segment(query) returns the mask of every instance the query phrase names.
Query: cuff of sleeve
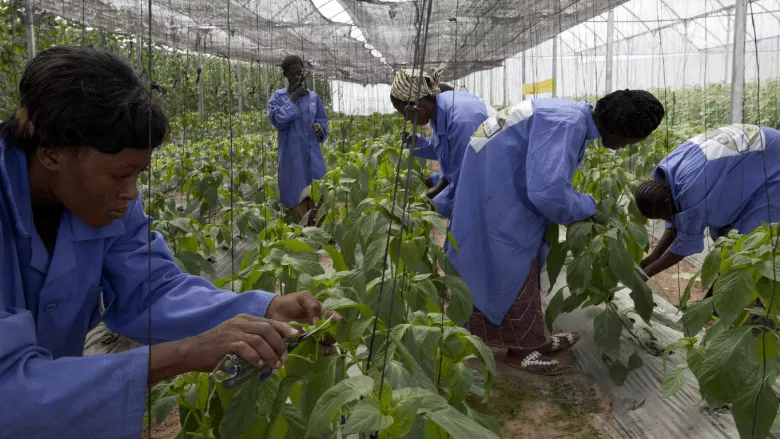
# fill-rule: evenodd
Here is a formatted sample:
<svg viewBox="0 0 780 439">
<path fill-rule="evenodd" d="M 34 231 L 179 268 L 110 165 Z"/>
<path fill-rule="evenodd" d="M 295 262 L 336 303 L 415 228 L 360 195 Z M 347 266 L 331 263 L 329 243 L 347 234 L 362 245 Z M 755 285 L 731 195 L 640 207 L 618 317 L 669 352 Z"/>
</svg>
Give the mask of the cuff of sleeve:
<svg viewBox="0 0 780 439">
<path fill-rule="evenodd" d="M 245 313 L 251 315 L 258 317 L 265 317 L 269 306 L 272 300 L 277 297 L 277 295 L 269 292 L 258 290 L 253 291 L 248 291 L 240 295 L 244 298 L 248 295 L 253 296 L 247 301 L 251 308 L 244 310 Z"/>
<path fill-rule="evenodd" d="M 127 402 L 125 416 L 125 426 L 119 431 L 127 432 L 127 435 L 121 437 L 130 439 L 141 437 L 142 432 L 146 398 L 146 392 L 148 385 L 148 374 L 150 350 L 150 346 L 143 346 L 126 352 L 123 354 L 130 357 L 127 361 L 123 361 L 127 368 L 126 373 L 119 373 L 115 376 L 120 376 L 127 382 L 126 393 Z"/>
<path fill-rule="evenodd" d="M 681 256 L 689 256 L 701 252 L 704 248 L 704 236 L 701 234 L 691 235 L 683 233 L 678 230 L 676 238 L 669 251 Z"/>
</svg>

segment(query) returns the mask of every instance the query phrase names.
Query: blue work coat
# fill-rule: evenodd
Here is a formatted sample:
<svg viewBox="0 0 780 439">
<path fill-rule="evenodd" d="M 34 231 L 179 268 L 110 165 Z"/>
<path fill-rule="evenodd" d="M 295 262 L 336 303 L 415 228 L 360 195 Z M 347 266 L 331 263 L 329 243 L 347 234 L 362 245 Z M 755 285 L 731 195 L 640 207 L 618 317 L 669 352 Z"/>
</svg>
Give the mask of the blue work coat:
<svg viewBox="0 0 780 439">
<path fill-rule="evenodd" d="M 771 128 L 752 125 L 730 125 L 695 137 L 681 145 L 660 162 L 654 173 L 654 179 L 666 179 L 669 183 L 678 212 L 672 221 L 667 222 L 667 228 L 677 228 L 677 236 L 669 251 L 682 256 L 687 256 L 701 252 L 704 248 L 704 230 L 709 227 L 712 238 L 716 240 L 722 230 L 736 229 L 743 234 L 750 233 L 764 222 L 780 222 L 780 132 Z"/>
<path fill-rule="evenodd" d="M 278 184 L 282 203 L 291 208 L 300 203 L 302 192 L 315 180 L 319 180 L 324 176 L 325 170 L 324 160 L 319 143 L 326 141 L 329 133 L 328 121 L 321 99 L 311 90 L 307 95 L 299 97 L 297 103 L 293 102 L 287 89 L 281 88 L 274 93 L 268 103 L 267 113 L 271 123 L 278 131 Z M 324 132 L 322 137 L 316 135 L 312 126 L 316 123 L 321 124 Z"/>
<path fill-rule="evenodd" d="M 440 177 L 444 177 L 449 181 L 449 185 L 433 199 L 438 211 L 444 217 L 450 217 L 451 207 L 458 182 L 464 154 L 472 135 L 488 116 L 488 110 L 486 104 L 478 97 L 470 93 L 455 91 L 447 91 L 436 96 L 436 119 L 431 121 L 432 137 L 426 138 L 418 134 L 415 144 L 414 154 L 419 157 L 438 161 L 440 166 Z"/>
<path fill-rule="evenodd" d="M 257 291 L 238 295 L 218 289 L 203 278 L 183 273 L 176 265 L 161 235 L 155 232 L 148 237 L 149 218 L 144 214 L 140 198 L 131 203 L 125 217 L 101 229 L 88 226 L 65 209 L 62 216 L 53 256 L 49 255 L 34 225 L 25 152 L 7 145 L 0 139 L 0 322 L 0 439 L 33 438 L 81 439 L 90 438 L 139 439 L 141 432 L 148 376 L 149 347 L 145 346 L 122 353 L 82 357 L 86 333 L 103 320 L 112 331 L 144 344 L 165 342 L 197 335 L 240 313 L 264 316 L 274 294 Z M 148 311 L 153 310 L 151 333 Z"/>
<path fill-rule="evenodd" d="M 535 257 L 540 256 L 539 267 L 543 265 L 546 255 L 542 239 L 549 222 L 567 224 L 586 219 L 596 213 L 596 201 L 590 196 L 578 193 L 572 187 L 573 174 L 583 160 L 586 147 L 590 141 L 600 136 L 592 118 L 592 107 L 588 104 L 559 99 L 536 99 L 522 102 L 498 116 L 505 119 L 502 129 L 494 117 L 489 118 L 466 150 L 455 197 L 451 229 L 459 249 L 448 247 L 448 255 L 453 265 L 472 292 L 475 306 L 495 324 L 500 324 L 517 296 L 528 275 Z"/>
</svg>

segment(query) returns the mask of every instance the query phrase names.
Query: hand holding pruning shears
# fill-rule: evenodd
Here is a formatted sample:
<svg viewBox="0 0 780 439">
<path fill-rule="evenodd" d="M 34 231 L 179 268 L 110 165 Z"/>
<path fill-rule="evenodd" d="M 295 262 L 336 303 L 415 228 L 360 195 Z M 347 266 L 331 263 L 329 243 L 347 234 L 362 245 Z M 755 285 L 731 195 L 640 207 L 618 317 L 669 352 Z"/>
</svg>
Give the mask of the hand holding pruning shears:
<svg viewBox="0 0 780 439">
<path fill-rule="evenodd" d="M 319 123 L 314 123 L 313 127 L 315 134 L 319 137 L 323 137 L 324 133 L 324 130 L 321 124 Z"/>
</svg>

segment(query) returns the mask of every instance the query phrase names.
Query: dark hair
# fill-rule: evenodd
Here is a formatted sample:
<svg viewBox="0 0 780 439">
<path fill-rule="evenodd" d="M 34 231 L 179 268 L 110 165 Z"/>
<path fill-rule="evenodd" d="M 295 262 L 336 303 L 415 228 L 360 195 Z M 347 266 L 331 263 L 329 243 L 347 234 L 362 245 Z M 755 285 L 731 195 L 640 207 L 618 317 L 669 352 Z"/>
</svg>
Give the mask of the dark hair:
<svg viewBox="0 0 780 439">
<path fill-rule="evenodd" d="M 0 135 L 11 145 L 29 152 L 39 146 L 79 148 L 86 145 L 104 153 L 115 154 L 126 148 L 144 149 L 159 147 L 165 139 L 168 129 L 166 116 L 159 102 L 151 99 L 150 93 L 134 70 L 117 54 L 88 47 L 60 46 L 42 51 L 27 65 L 19 85 L 20 101 L 13 115 L 0 125 Z"/>
<path fill-rule="evenodd" d="M 304 64 L 303 60 L 300 56 L 294 55 L 287 55 L 283 60 L 281 64 L 282 72 L 286 73 L 289 68 L 299 63 L 303 68 Z"/>
<path fill-rule="evenodd" d="M 647 91 L 641 90 L 619 90 L 605 96 L 597 102 L 595 112 L 600 126 L 611 134 L 631 138 L 643 138 L 649 136 L 660 124 L 665 112 L 663 106 L 657 98 Z"/>
<path fill-rule="evenodd" d="M 646 218 L 653 219 L 658 219 L 662 217 L 661 212 L 668 208 L 673 214 L 676 209 L 673 200 L 670 186 L 667 180 L 662 179 L 660 180 L 649 180 L 642 183 L 638 186 L 634 193 L 638 209 Z"/>
</svg>

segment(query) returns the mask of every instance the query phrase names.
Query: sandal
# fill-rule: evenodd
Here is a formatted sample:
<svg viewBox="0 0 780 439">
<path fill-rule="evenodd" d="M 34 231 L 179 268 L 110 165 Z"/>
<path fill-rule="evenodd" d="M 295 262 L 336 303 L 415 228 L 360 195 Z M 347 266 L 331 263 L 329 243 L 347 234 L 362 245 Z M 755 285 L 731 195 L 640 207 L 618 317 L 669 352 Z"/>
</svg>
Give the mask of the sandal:
<svg viewBox="0 0 780 439">
<path fill-rule="evenodd" d="M 521 358 L 520 357 L 511 355 L 508 352 L 506 364 L 510 366 L 527 372 L 549 376 L 554 376 L 563 373 L 568 368 L 561 365 L 557 360 L 553 360 L 545 356 L 538 351 L 533 351 Z"/>
<path fill-rule="evenodd" d="M 554 335 L 551 337 L 549 347 L 546 353 L 547 354 L 555 353 L 569 349 L 580 340 L 580 334 L 576 332 L 563 332 Z"/>
</svg>

